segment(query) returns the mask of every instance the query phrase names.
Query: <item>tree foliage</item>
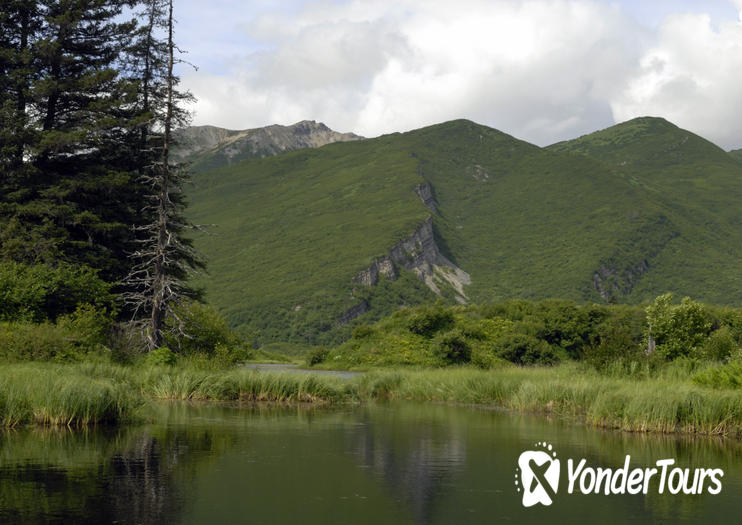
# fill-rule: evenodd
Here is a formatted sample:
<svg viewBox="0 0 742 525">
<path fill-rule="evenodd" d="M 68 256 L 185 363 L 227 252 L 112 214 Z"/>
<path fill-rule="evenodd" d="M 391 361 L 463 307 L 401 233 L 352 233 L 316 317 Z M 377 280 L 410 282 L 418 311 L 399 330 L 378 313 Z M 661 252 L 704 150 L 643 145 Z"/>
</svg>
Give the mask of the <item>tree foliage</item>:
<svg viewBox="0 0 742 525">
<path fill-rule="evenodd" d="M 692 356 L 698 353 L 710 333 L 712 326 L 708 313 L 703 305 L 692 300 L 688 297 L 683 298 L 679 305 L 672 305 L 673 294 L 668 293 L 657 297 L 653 303 L 646 308 L 647 318 L 647 341 L 651 336 L 656 344 L 656 350 L 669 359 L 673 359 L 683 356 Z"/>
<path fill-rule="evenodd" d="M 185 282 L 190 270 L 202 265 L 183 233 L 189 226 L 183 217 L 185 202 L 183 195 L 184 171 L 169 160 L 173 130 L 187 123 L 188 114 L 182 103 L 191 96 L 177 90 L 178 78 L 174 73 L 173 4 L 171 0 L 13 0 L 3 3 L 0 24 L 0 261 L 29 265 L 32 280 L 42 273 L 67 272 L 80 289 L 68 297 L 87 294 L 87 289 L 69 268 L 80 267 L 92 272 L 91 282 L 127 283 L 129 314 L 150 319 L 150 349 L 160 345 L 165 317 L 174 310 L 168 305 L 195 294 Z M 30 317 L 54 318 L 61 312 L 40 310 L 30 302 Z M 136 19 L 126 20 L 124 8 L 139 9 Z"/>
<path fill-rule="evenodd" d="M 7 3 L 0 18 L 3 36 L 0 42 L 3 74 L 0 117 L 3 131 L 0 135 L 3 196 L 0 205 L 0 258 L 19 262 L 56 264 L 60 261 L 98 268 L 103 278 L 110 281 L 120 279 L 127 271 L 126 253 L 133 248 L 132 224 L 137 223 L 138 211 L 131 204 L 132 167 L 126 135 L 137 119 L 132 107 L 135 91 L 133 84 L 118 73 L 117 67 L 135 22 L 122 20 L 123 1 L 49 0 L 33 2 L 19 0 Z"/>
</svg>

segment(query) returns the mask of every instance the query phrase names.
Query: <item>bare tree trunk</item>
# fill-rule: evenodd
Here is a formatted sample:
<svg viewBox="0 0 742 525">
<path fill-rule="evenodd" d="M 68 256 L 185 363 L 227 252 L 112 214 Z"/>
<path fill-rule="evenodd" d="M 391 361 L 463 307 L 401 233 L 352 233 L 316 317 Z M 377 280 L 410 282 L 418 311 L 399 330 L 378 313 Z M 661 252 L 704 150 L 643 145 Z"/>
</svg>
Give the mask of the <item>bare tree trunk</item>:
<svg viewBox="0 0 742 525">
<path fill-rule="evenodd" d="M 169 238 L 167 221 L 169 202 L 170 164 L 169 153 L 172 125 L 174 51 L 173 34 L 173 1 L 169 0 L 168 27 L 168 62 L 166 115 L 165 115 L 159 192 L 157 204 L 158 223 L 154 275 L 154 289 L 152 309 L 148 334 L 149 349 L 153 350 L 161 346 L 163 327 L 167 310 L 166 297 L 166 258 Z"/>
</svg>

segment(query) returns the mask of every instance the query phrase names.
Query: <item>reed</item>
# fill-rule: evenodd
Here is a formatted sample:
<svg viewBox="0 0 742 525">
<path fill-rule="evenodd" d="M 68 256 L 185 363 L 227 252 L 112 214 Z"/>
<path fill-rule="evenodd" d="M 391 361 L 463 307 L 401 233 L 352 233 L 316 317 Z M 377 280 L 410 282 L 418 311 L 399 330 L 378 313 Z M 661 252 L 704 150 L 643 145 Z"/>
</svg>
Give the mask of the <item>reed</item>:
<svg viewBox="0 0 742 525">
<path fill-rule="evenodd" d="M 11 365 L 0 365 L 0 425 L 7 428 L 27 424 L 50 425 L 61 425 L 76 427 L 97 424 L 117 424 L 134 418 L 137 411 L 144 403 L 144 399 L 127 384 L 107 377 L 91 377 L 85 374 L 76 366 L 42 363 L 28 363 Z"/>
<path fill-rule="evenodd" d="M 353 403 L 383 400 L 407 400 L 492 405 L 515 411 L 542 413 L 595 426 L 635 432 L 689 433 L 742 436 L 742 390 L 713 389 L 694 383 L 687 374 L 669 374 L 652 377 L 620 377 L 600 375 L 590 369 L 573 363 L 549 368 L 530 368 L 511 366 L 490 370 L 468 368 L 426 369 L 390 369 L 373 371 L 348 379 L 330 376 L 239 369 L 209 370 L 185 366 L 158 366 L 136 367 L 94 362 L 71 364 L 32 363 L 0 365 L 0 426 L 11 427 L 26 424 L 80 426 L 109 423 L 118 424 L 135 418 L 147 400 L 167 399 L 244 402 L 319 403 Z"/>
</svg>

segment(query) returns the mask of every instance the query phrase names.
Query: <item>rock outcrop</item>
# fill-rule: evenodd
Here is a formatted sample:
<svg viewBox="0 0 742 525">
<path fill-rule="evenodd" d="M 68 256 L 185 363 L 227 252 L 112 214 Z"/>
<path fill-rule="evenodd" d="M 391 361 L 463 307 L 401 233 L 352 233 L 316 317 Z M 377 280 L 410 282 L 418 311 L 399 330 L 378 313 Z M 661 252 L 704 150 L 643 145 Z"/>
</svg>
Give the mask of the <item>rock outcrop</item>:
<svg viewBox="0 0 742 525">
<path fill-rule="evenodd" d="M 602 260 L 597 269 L 592 272 L 592 285 L 602 299 L 609 301 L 630 295 L 638 283 L 650 270 L 655 259 L 667 245 L 680 235 L 676 227 L 663 214 L 646 218 L 642 224 L 624 238 L 617 241 L 615 250 L 611 256 Z"/>
<path fill-rule="evenodd" d="M 442 295 L 442 288 L 449 287 L 453 290 L 454 298 L 463 305 L 469 300 L 463 287 L 472 283 L 469 274 L 447 259 L 440 251 L 435 241 L 433 230 L 432 217 L 429 216 L 413 233 L 395 244 L 385 256 L 377 258 L 366 268 L 353 277 L 352 282 L 366 286 L 376 286 L 381 276 L 394 281 L 399 277 L 397 266 L 412 271 L 437 295 Z M 369 306 L 364 300 L 342 313 L 335 321 L 336 326 L 346 324 L 367 311 Z"/>
<path fill-rule="evenodd" d="M 330 143 L 359 140 L 363 138 L 352 133 L 340 133 L 328 128 L 325 124 L 314 121 L 305 120 L 289 126 L 276 125 L 246 130 L 229 130 L 213 126 L 193 126 L 177 131 L 178 145 L 174 153 L 179 160 L 190 160 L 209 154 L 217 156 L 223 164 L 230 164 L 234 160 L 242 160 L 253 157 L 264 157 L 298 149 L 323 146 Z"/>
<path fill-rule="evenodd" d="M 390 250 L 388 255 L 375 259 L 368 268 L 360 272 L 353 278 L 354 282 L 368 286 L 376 285 L 381 274 L 392 280 L 397 278 L 396 265 L 416 273 L 435 294 L 442 295 L 441 287 L 450 286 L 454 291 L 456 300 L 462 304 L 467 302 L 468 298 L 463 287 L 471 283 L 470 275 L 442 255 L 436 243 L 433 232 L 432 217 L 428 217 L 412 234 L 395 244 Z"/>
<path fill-rule="evenodd" d="M 433 194 L 431 185 L 428 183 L 418 185 L 415 189 L 416 193 L 426 207 L 433 213 L 437 213 L 437 204 Z"/>
</svg>

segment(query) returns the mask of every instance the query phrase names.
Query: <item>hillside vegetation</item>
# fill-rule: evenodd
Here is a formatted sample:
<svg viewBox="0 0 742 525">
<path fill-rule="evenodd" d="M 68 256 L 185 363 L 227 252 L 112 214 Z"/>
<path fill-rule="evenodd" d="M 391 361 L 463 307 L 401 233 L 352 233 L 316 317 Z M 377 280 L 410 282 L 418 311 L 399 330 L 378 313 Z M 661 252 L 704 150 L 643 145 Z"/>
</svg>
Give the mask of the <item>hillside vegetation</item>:
<svg viewBox="0 0 742 525">
<path fill-rule="evenodd" d="M 353 280 L 431 216 L 436 247 L 449 263 L 471 276 L 461 290 L 469 302 L 558 297 L 579 301 L 642 303 L 668 291 L 716 304 L 739 304 L 742 300 L 740 281 L 742 261 L 742 216 L 738 204 L 742 195 L 742 166 L 715 145 L 662 119 L 640 118 L 570 141 L 542 149 L 493 129 L 461 119 L 405 133 L 256 159 L 198 174 L 191 192 L 191 218 L 198 223 L 219 225 L 197 238 L 197 246 L 210 257 L 210 275 L 201 280 L 209 299 L 221 309 L 234 327 L 257 334 L 260 341 L 283 340 L 314 344 L 336 343 L 348 337 L 353 324 L 376 320 L 401 306 L 430 302 L 437 296 L 397 257 L 397 279 L 381 276 L 374 287 Z M 437 291 L 445 302 L 454 302 L 454 287 L 438 278 Z M 414 248 L 405 255 L 412 260 L 419 255 Z"/>
</svg>

